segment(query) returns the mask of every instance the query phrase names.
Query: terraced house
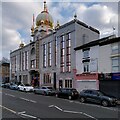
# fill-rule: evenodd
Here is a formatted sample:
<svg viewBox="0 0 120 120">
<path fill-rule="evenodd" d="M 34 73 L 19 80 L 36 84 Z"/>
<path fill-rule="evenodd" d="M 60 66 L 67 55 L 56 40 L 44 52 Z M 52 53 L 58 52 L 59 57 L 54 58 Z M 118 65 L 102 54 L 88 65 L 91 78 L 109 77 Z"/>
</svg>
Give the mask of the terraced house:
<svg viewBox="0 0 120 120">
<path fill-rule="evenodd" d="M 31 40 L 29 44 L 25 45 L 21 43 L 18 49 L 10 53 L 11 65 L 11 80 L 15 80 L 16 82 L 20 82 L 34 84 L 34 86 L 49 85 L 54 87 L 55 88 L 64 87 L 68 87 L 68 88 L 77 86 L 76 85 L 76 79 L 75 81 L 76 73 L 76 51 L 73 49 L 82 45 L 98 39 L 100 34 L 99 31 L 92 27 L 78 20 L 76 14 L 73 19 L 73 20 L 62 25 L 60 25 L 58 21 L 56 26 L 55 24 L 54 26 L 54 22 L 52 17 L 47 9 L 47 6 L 45 1 L 44 4 L 44 8 L 42 12 L 36 17 L 36 25 L 34 25 L 34 21 L 33 19 L 33 24 L 31 30 L 31 35 L 33 39 Z"/>
</svg>

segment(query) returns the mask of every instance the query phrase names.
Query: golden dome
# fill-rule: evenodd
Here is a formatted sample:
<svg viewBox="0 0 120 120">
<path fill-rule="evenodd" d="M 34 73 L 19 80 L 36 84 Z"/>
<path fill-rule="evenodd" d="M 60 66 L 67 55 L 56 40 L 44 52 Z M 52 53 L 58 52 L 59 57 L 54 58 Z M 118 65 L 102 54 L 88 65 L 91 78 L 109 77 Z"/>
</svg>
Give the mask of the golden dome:
<svg viewBox="0 0 120 120">
<path fill-rule="evenodd" d="M 53 27 L 53 18 L 52 17 L 47 10 L 46 3 L 45 1 L 44 3 L 44 11 L 43 11 L 37 16 L 36 21 L 36 26 L 39 26 L 43 24 L 43 25 L 47 25 L 51 27 L 52 29 Z"/>
</svg>

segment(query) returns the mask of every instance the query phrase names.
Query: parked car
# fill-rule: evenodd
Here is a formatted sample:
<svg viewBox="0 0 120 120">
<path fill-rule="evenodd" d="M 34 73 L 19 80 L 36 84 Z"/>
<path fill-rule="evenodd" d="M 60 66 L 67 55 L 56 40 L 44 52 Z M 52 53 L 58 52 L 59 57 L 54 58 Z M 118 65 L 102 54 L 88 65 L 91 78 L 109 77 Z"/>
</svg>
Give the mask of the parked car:
<svg viewBox="0 0 120 120">
<path fill-rule="evenodd" d="M 77 99 L 79 96 L 79 94 L 77 90 L 73 88 L 62 88 L 56 93 L 56 97 L 60 97 L 67 98 L 71 100 L 72 99 Z"/>
<path fill-rule="evenodd" d="M 3 87 L 5 86 L 5 83 L 1 83 L 0 86 Z"/>
<path fill-rule="evenodd" d="M 88 102 L 86 101 L 102 104 L 100 105 L 107 107 L 105 106 L 114 105 L 115 106 L 117 102 L 117 99 L 115 97 L 111 97 L 98 90 L 90 90 L 86 89 L 88 90 L 84 90 L 80 92 L 80 94 L 79 98 L 81 102 Z"/>
<path fill-rule="evenodd" d="M 4 88 L 10 88 L 10 83 L 3 83 L 1 86 Z"/>
<path fill-rule="evenodd" d="M 25 84 L 21 83 L 23 84 L 18 85 L 18 90 L 23 91 L 27 91 L 25 92 L 32 91 L 33 91 L 34 88 L 30 85 L 29 84 Z"/>
<path fill-rule="evenodd" d="M 48 86 L 41 86 L 43 87 L 35 88 L 34 87 L 34 92 L 35 94 L 48 95 L 55 95 L 56 93 L 56 91 L 52 88 L 54 87 Z"/>
<path fill-rule="evenodd" d="M 10 85 L 10 89 L 13 90 L 18 90 L 18 85 L 13 83 L 11 84 Z"/>
</svg>

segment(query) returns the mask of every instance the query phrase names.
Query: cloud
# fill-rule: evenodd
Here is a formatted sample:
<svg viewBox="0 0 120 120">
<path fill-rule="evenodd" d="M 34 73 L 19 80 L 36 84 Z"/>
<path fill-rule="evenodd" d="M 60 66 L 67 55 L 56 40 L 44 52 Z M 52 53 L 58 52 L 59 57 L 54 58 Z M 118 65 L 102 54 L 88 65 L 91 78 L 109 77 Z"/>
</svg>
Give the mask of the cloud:
<svg viewBox="0 0 120 120">
<path fill-rule="evenodd" d="M 92 26 L 98 29 L 98 31 L 99 29 L 101 33 L 101 37 L 103 37 L 103 33 L 105 32 L 107 33 L 107 32 L 109 33 L 107 34 L 105 35 L 109 35 L 112 33 L 110 32 L 107 31 L 110 31 L 111 31 L 113 26 L 117 28 L 118 24 L 118 15 L 116 11 L 116 10 L 111 9 L 111 7 L 109 7 L 109 5 L 111 6 L 112 3 L 107 4 L 109 3 L 106 4 L 108 5 L 104 4 L 106 5 L 102 4 L 94 4 L 90 6 L 86 6 L 85 4 L 81 5 L 76 9 L 78 17 L 78 19 L 79 19 L 91 26 Z"/>
<path fill-rule="evenodd" d="M 106 36 L 110 34 L 112 34 L 113 30 L 112 29 L 113 25 L 116 29 L 115 33 L 119 32 L 117 31 L 118 21 L 117 4 L 115 3 L 97 3 L 71 2 L 52 2 L 52 0 L 48 0 L 47 3 L 48 9 L 54 20 L 54 25 L 55 25 L 57 20 L 59 20 L 61 25 L 73 19 L 74 14 L 76 13 L 79 20 L 84 22 L 91 26 L 92 26 L 100 30 L 101 34 L 101 37 Z M 4 57 L 10 56 L 9 55 L 9 51 L 18 48 L 19 46 L 20 41 L 24 41 L 26 44 L 29 43 L 30 39 L 31 39 L 30 34 L 30 30 L 32 23 L 32 16 L 34 12 L 35 16 L 36 17 L 43 9 L 43 1 L 39 2 L 36 0 L 38 2 L 32 2 L 35 0 L 29 0 L 25 2 L 3 2 L 2 7 L 2 32 L 3 50 L 4 55 L 8 55 Z M 8 50 L 8 54 L 7 52 Z"/>
</svg>

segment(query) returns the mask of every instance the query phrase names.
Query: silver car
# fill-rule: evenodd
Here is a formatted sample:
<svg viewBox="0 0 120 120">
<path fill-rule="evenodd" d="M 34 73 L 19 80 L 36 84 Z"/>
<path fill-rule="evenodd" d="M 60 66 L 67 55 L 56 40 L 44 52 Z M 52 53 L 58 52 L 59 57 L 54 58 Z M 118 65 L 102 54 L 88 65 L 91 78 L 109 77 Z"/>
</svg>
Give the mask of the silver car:
<svg viewBox="0 0 120 120">
<path fill-rule="evenodd" d="M 48 86 L 43 86 L 39 88 L 34 88 L 34 92 L 35 94 L 48 95 L 55 95 L 56 93 L 56 91 L 52 88 L 54 87 Z"/>
</svg>

